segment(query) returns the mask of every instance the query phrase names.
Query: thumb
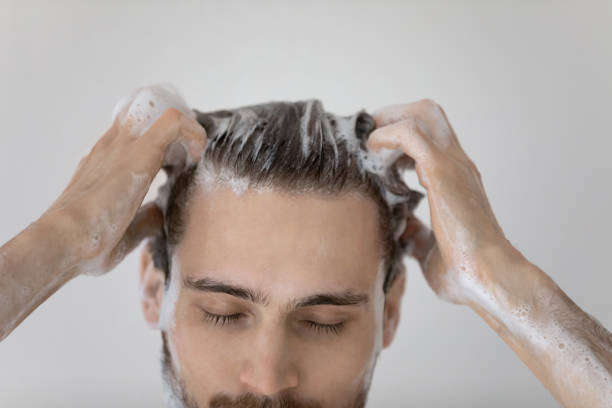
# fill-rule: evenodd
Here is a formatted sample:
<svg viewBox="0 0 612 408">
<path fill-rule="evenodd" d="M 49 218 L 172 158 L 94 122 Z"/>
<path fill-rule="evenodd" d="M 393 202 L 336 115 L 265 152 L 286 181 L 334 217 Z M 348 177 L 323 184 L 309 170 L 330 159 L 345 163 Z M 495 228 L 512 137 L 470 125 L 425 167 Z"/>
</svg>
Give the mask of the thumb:
<svg viewBox="0 0 612 408">
<path fill-rule="evenodd" d="M 418 260 L 421 265 L 425 262 L 426 257 L 436 242 L 433 232 L 414 215 L 410 215 L 406 220 L 406 225 L 404 231 L 400 237 L 400 240 L 406 249 L 407 253 Z"/>
<path fill-rule="evenodd" d="M 143 239 L 156 234 L 161 231 L 163 224 L 163 216 L 161 211 L 154 202 L 150 202 L 141 206 L 134 217 L 120 241 L 113 249 L 107 258 L 105 270 L 108 271 L 112 269 L 124 259 Z"/>
</svg>

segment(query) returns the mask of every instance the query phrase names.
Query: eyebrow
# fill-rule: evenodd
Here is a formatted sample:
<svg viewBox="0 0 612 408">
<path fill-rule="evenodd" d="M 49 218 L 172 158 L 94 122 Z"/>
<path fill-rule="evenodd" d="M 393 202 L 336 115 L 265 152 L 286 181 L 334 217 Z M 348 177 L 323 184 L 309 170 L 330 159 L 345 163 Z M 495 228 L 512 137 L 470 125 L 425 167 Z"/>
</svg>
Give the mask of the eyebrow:
<svg viewBox="0 0 612 408">
<path fill-rule="evenodd" d="M 186 277 L 183 282 L 184 287 L 204 292 L 223 293 L 257 304 L 269 306 L 269 295 L 259 290 L 255 290 L 216 280 L 209 277 L 205 277 L 197 279 Z M 310 295 L 300 298 L 293 299 L 287 304 L 286 309 L 290 312 L 304 307 L 322 305 L 345 306 L 363 305 L 369 303 L 369 296 L 365 293 L 355 293 L 348 289 L 340 292 L 327 292 Z"/>
</svg>

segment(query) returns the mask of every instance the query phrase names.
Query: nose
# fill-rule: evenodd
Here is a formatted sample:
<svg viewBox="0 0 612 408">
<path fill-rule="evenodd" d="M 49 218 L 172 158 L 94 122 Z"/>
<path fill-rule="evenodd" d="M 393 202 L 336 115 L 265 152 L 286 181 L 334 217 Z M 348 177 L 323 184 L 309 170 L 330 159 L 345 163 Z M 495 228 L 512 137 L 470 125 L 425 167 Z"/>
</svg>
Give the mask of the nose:
<svg viewBox="0 0 612 408">
<path fill-rule="evenodd" d="M 240 380 L 246 387 L 248 392 L 264 395 L 271 396 L 287 389 L 296 387 L 299 381 L 297 368 L 292 361 L 290 348 L 283 329 L 281 328 L 259 327 L 251 346 L 247 352 L 247 356 L 240 375 Z"/>
</svg>

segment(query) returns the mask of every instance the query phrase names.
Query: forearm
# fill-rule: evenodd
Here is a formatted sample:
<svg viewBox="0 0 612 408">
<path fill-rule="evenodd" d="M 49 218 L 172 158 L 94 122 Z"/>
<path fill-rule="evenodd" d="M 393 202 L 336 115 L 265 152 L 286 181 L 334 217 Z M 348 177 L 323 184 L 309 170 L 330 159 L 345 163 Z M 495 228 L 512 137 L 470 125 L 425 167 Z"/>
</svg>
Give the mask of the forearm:
<svg viewBox="0 0 612 408">
<path fill-rule="evenodd" d="M 70 238 L 61 228 L 61 222 L 58 218 L 52 222 L 40 219 L 36 222 L 31 224 L 20 233 L 0 248 L 0 340 L 4 339 L 17 326 L 37 307 L 62 286 L 76 274 L 76 258 L 72 255 L 68 242 Z"/>
<path fill-rule="evenodd" d="M 490 286 L 486 291 L 474 290 L 474 302 L 469 304 L 507 343 L 561 404 L 566 407 L 612 407 L 612 335 L 592 317 L 583 311 L 538 267 L 516 253 L 502 255 L 500 259 L 488 263 L 494 269 L 486 272 Z"/>
</svg>

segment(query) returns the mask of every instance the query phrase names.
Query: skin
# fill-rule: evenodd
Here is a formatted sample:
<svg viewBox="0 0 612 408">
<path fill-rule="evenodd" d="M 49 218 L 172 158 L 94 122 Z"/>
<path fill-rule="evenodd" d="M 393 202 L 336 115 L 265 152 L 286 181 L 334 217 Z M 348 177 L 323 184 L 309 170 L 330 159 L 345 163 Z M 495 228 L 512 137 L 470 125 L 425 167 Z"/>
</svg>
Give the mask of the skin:
<svg viewBox="0 0 612 408">
<path fill-rule="evenodd" d="M 432 100 L 426 99 L 412 104 L 391 106 L 383 109 L 376 114 L 377 127 L 368 140 L 369 147 L 376 150 L 382 147 L 401 149 L 414 160 L 419 182 L 427 191 L 432 227 L 431 231 L 417 218 L 409 220 L 404 237 L 415 240 L 414 253 L 430 286 L 443 300 L 469 306 L 486 321 L 515 352 L 559 402 L 565 407 L 607 407 L 612 405 L 612 334 L 576 305 L 545 272 L 527 260 L 506 238 L 496 219 L 483 187 L 481 174 L 462 148 L 442 108 Z"/>
<path fill-rule="evenodd" d="M 167 336 L 176 374 L 185 381 L 185 388 L 192 400 L 203 406 L 220 392 L 233 397 L 247 393 L 278 398 L 282 395 L 291 396 L 298 406 L 307 406 L 302 401 L 316 402 L 322 407 L 353 407 L 352 402 L 369 383 L 379 351 L 390 344 L 397 325 L 401 294 L 404 287 L 405 275 L 401 275 L 385 298 L 383 291 L 384 271 L 379 267 L 382 257 L 375 201 L 357 194 L 348 194 L 332 197 L 286 194 L 272 191 L 258 192 L 250 189 L 238 196 L 229 186 L 212 190 L 199 189 L 190 202 L 186 232 L 176 252 L 177 268 L 172 271 L 182 283 Z M 149 251 L 144 251 L 142 273 L 145 293 L 155 296 L 155 300 L 147 299 L 144 305 L 146 320 L 155 328 L 159 319 L 163 272 L 154 269 Z M 185 280 L 212 279 L 263 293 L 267 298 L 265 303 L 255 302 L 225 293 L 197 290 Z M 292 309 L 293 300 L 321 294 L 346 293 L 368 297 L 367 302 L 350 305 L 321 304 Z M 240 315 L 238 320 L 219 325 L 207 317 L 207 313 L 219 315 Z M 344 325 L 337 331 L 311 327 L 312 322 L 324 325 Z"/>
<path fill-rule="evenodd" d="M 144 238 L 160 230 L 163 221 L 160 210 L 150 203 L 139 208 L 153 179 L 160 169 L 168 152 L 176 151 L 175 145 L 185 146 L 184 152 L 195 160 L 200 157 L 206 142 L 206 132 L 196 121 L 184 116 L 178 109 L 167 109 L 143 136 L 138 136 L 131 131 L 132 123 L 128 120 L 122 124 L 116 119 L 111 127 L 98 141 L 87 156 L 83 157 L 67 187 L 41 217 L 0 248 L 0 340 L 4 338 L 39 305 L 68 281 L 82 274 L 101 275 L 111 270 Z"/>
<path fill-rule="evenodd" d="M 568 407 L 604 407 L 612 405 L 612 335 L 594 319 L 579 308 L 541 269 L 527 260 L 505 237 L 488 202 L 478 169 L 463 150 L 442 108 L 427 98 L 415 103 L 384 108 L 375 115 L 378 126 L 367 142 L 373 151 L 382 147 L 399 148 L 412 159 L 421 185 L 426 189 L 431 217 L 431 231 L 418 218 L 409 219 L 403 238 L 411 242 L 410 254 L 418 260 L 429 285 L 442 299 L 470 307 L 494 329 L 562 405 Z M 192 143 L 191 154 L 196 158 L 205 142 L 205 133 L 191 122 L 188 126 L 179 111 L 169 110 L 140 138 L 132 136 L 127 125 L 114 124 L 79 166 L 69 186 L 47 212 L 0 249 L 0 338 L 4 338 L 36 307 L 69 280 L 81 274 L 101 274 L 113 268 L 139 241 L 161 227 L 158 210 L 146 205 L 138 209 L 154 175 L 158 171 L 170 144 L 182 138 Z M 244 258 L 228 257 L 224 263 L 232 272 L 241 283 L 270 291 L 270 305 L 266 307 L 209 300 L 207 307 L 239 307 L 250 314 L 240 336 L 228 337 L 226 328 L 213 327 L 202 322 L 195 326 L 194 303 L 205 303 L 203 294 L 180 295 L 175 309 L 176 325 L 170 329 L 172 352 L 177 357 L 178 367 L 191 389 L 200 377 L 211 375 L 201 361 L 209 361 L 219 368 L 221 363 L 201 350 L 212 350 L 206 343 L 195 344 L 186 333 L 212 339 L 225 354 L 229 349 L 236 364 L 224 367 L 222 382 L 206 392 L 251 390 L 266 393 L 291 389 L 297 397 L 328 398 L 317 394 L 326 385 L 314 382 L 308 375 L 313 369 L 305 355 L 324 365 L 325 348 L 302 337 L 303 330 L 289 324 L 304 317 L 282 315 L 280 306 L 290 298 L 334 284 L 324 272 L 332 266 L 321 255 L 314 268 L 304 271 L 304 257 L 317 251 L 309 229 L 317 226 L 305 224 L 302 231 L 288 227 L 284 232 L 295 240 L 298 233 L 305 235 L 304 247 L 296 246 L 287 258 L 299 255 L 295 260 L 275 259 L 269 247 L 261 246 L 262 258 L 251 267 L 259 282 L 244 270 Z M 360 330 L 372 330 L 377 320 L 379 341 L 353 338 L 353 351 L 389 345 L 400 314 L 393 311 L 402 295 L 403 283 L 396 288 L 384 312 L 362 312 Z M 152 323 L 158 315 L 162 295 L 144 255 L 143 281 L 145 318 Z M 287 208 L 278 215 L 302 223 L 285 198 L 270 196 L 250 197 L 244 201 L 218 196 L 219 202 L 261 209 L 253 214 L 266 217 L 261 200 L 271 200 Z M 228 270 L 214 264 L 205 265 L 187 244 L 178 253 L 181 274 L 198 274 L 207 267 L 228 278 Z M 376 275 L 370 267 L 352 271 L 339 285 L 364 285 Z M 272 225 L 242 218 L 256 230 L 241 231 L 274 241 L 268 245 L 286 245 L 263 232 Z M 273 276 L 287 270 L 292 282 L 300 282 L 305 287 L 289 286 L 262 273 L 264 269 Z M 366 233 L 367 205 L 365 201 L 360 205 L 355 202 L 353 215 L 362 214 L 361 234 Z M 221 342 L 222 337 L 241 346 L 246 336 L 249 348 L 257 351 L 248 355 Z M 316 197 L 309 197 L 306 211 L 334 211 L 334 203 L 324 210 Z M 341 216 L 337 225 L 318 225 L 330 235 L 342 229 Z M 302 344 L 313 352 L 293 356 L 287 352 Z M 200 201 L 202 218 L 211 222 L 205 199 Z M 250 251 L 260 244 L 244 239 L 242 250 Z M 355 357 L 355 367 L 367 367 L 366 359 Z M 316 282 L 303 279 L 310 273 L 320 278 Z M 355 238 L 364 246 L 371 235 Z M 201 358 L 198 363 L 187 362 L 187 356 Z M 235 224 L 232 231 L 239 236 L 241 227 Z M 113 228 L 99 229 L 102 220 Z M 342 354 L 343 362 L 349 364 L 349 354 Z M 196 397 L 205 401 L 204 391 Z M 366 353 L 369 362 L 373 354 Z"/>
</svg>

